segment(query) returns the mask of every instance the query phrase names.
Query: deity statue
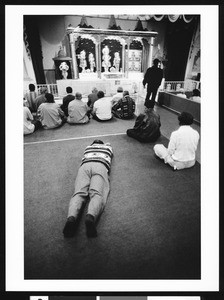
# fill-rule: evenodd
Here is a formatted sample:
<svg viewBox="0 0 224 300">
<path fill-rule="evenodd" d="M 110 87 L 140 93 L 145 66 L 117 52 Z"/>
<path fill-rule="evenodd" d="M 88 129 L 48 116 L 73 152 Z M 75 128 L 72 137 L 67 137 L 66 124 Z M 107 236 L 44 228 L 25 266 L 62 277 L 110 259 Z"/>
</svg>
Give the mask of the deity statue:
<svg viewBox="0 0 224 300">
<path fill-rule="evenodd" d="M 114 55 L 113 65 L 115 68 L 116 72 L 119 72 L 120 62 L 121 59 L 120 58 L 119 52 L 115 52 Z"/>
<path fill-rule="evenodd" d="M 59 67 L 59 69 L 60 69 L 62 73 L 63 79 L 67 79 L 68 73 L 67 71 L 69 70 L 69 67 L 66 62 L 62 62 Z"/>
<path fill-rule="evenodd" d="M 86 54 L 85 50 L 82 50 L 79 55 L 80 56 L 78 56 L 80 60 L 80 64 L 79 65 L 82 69 L 82 73 L 85 73 L 85 69 L 87 65 L 86 58 Z"/>
<path fill-rule="evenodd" d="M 102 51 L 103 55 L 102 59 L 103 58 L 102 66 L 104 67 L 106 73 L 107 71 L 108 73 L 108 70 L 111 65 L 110 61 L 111 57 L 109 54 L 109 50 L 108 46 L 105 46 Z"/>
<path fill-rule="evenodd" d="M 88 60 L 89 58 L 90 68 L 90 72 L 94 72 L 95 63 L 95 59 L 93 53 L 90 52 L 89 55 Z"/>
</svg>

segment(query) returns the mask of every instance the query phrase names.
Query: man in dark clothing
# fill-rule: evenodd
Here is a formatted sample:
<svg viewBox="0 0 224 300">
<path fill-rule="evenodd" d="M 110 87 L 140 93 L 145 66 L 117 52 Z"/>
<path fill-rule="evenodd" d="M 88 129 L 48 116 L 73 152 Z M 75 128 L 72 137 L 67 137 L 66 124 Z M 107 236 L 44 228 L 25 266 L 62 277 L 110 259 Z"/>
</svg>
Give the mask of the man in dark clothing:
<svg viewBox="0 0 224 300">
<path fill-rule="evenodd" d="M 128 91 L 124 91 L 123 94 L 123 98 L 120 99 L 112 108 L 112 113 L 113 113 L 115 117 L 123 119 L 130 119 L 134 117 L 135 105 L 135 103 L 133 99 L 129 96 L 129 92 Z"/>
<path fill-rule="evenodd" d="M 130 137 L 134 138 L 140 142 L 144 143 L 155 142 L 160 136 L 161 135 L 160 130 L 161 123 L 160 122 L 160 116 L 151 108 L 149 109 L 145 109 L 145 114 L 140 114 L 137 118 L 133 129 L 128 129 L 126 134 Z"/>
<path fill-rule="evenodd" d="M 66 87 L 66 89 L 67 94 L 63 99 L 63 105 L 62 103 L 61 108 L 64 112 L 67 118 L 68 116 L 68 106 L 71 101 L 75 99 L 75 97 L 72 93 L 73 91 L 71 87 L 70 86 Z"/>
<path fill-rule="evenodd" d="M 95 86 L 92 90 L 92 93 L 88 95 L 88 99 L 87 104 L 91 109 L 92 111 L 93 106 L 95 101 L 98 100 L 98 96 L 97 95 L 98 91 L 96 87 Z"/>
<path fill-rule="evenodd" d="M 163 71 L 158 66 L 160 62 L 158 59 L 154 59 L 152 67 L 148 68 L 144 76 L 143 83 L 144 89 L 147 82 L 147 93 L 144 106 L 145 105 L 148 108 L 153 108 L 155 103 L 155 99 L 157 92 L 158 89 L 161 83 L 163 76 Z M 150 101 L 150 97 L 152 95 L 151 99 Z"/>
</svg>

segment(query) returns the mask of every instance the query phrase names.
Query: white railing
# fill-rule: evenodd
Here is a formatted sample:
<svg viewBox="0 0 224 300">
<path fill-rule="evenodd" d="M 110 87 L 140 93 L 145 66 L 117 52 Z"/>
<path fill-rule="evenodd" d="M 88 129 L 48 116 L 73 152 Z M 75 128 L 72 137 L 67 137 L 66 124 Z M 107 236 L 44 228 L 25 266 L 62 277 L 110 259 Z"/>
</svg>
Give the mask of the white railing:
<svg viewBox="0 0 224 300">
<path fill-rule="evenodd" d="M 57 84 L 38 84 L 37 87 L 38 94 L 40 94 L 41 87 L 42 88 L 47 88 L 48 93 L 50 93 L 54 95 L 54 97 L 58 97 L 58 89 Z"/>
<path fill-rule="evenodd" d="M 188 79 L 184 81 L 164 81 L 161 86 L 160 89 L 162 91 L 166 91 L 171 92 L 178 91 L 182 88 L 186 91 L 193 91 L 193 89 L 200 89 L 200 82 L 198 81 L 196 81 Z"/>
<path fill-rule="evenodd" d="M 198 81 L 190 80 L 188 79 L 184 81 L 163 81 L 159 89 L 160 91 L 164 91 L 171 92 L 178 91 L 182 88 L 186 91 L 191 91 L 196 88 L 199 89 L 200 89 L 200 82 Z M 56 98 L 59 97 L 58 92 L 58 88 L 57 84 L 38 84 L 37 87 L 37 91 L 39 95 L 40 93 L 40 91 L 42 87 L 48 88 L 47 89 L 48 93 L 52 93 Z M 139 86 L 137 88 L 137 95 L 141 90 L 141 85 L 139 82 Z"/>
</svg>

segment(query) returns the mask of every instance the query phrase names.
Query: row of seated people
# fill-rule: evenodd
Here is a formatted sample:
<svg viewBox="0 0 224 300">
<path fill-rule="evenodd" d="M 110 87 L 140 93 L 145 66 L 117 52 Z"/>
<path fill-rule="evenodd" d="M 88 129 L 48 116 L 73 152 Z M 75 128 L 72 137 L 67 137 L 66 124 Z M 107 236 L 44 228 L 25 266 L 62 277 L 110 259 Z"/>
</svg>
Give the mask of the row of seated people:
<svg viewBox="0 0 224 300">
<path fill-rule="evenodd" d="M 201 90 L 195 89 L 192 92 L 192 96 L 188 99 L 196 102 L 200 102 L 199 103 L 201 102 L 200 91 Z M 186 96 L 185 91 L 183 88 L 181 88 L 176 95 L 183 98 L 187 98 L 187 94 Z"/>
<path fill-rule="evenodd" d="M 99 91 L 95 88 L 93 88 L 92 92 L 88 97 L 88 101 L 86 104 L 82 99 L 82 94 L 78 92 L 73 96 L 71 87 L 66 87 L 67 96 L 64 96 L 62 106 L 54 102 L 54 97 L 51 93 L 47 93 L 46 89 L 42 89 L 41 94 L 31 101 L 31 97 L 24 97 L 24 134 L 31 134 L 39 128 L 50 129 L 58 127 L 66 122 L 70 124 L 85 124 L 89 122 L 91 118 L 92 118 L 100 122 L 104 122 L 112 119 L 114 116 L 121 119 L 130 119 L 134 117 L 135 105 L 135 101 L 129 96 L 129 92 L 124 90 L 120 87 L 118 88 L 117 93 L 111 99 L 105 96 L 103 91 Z"/>
</svg>

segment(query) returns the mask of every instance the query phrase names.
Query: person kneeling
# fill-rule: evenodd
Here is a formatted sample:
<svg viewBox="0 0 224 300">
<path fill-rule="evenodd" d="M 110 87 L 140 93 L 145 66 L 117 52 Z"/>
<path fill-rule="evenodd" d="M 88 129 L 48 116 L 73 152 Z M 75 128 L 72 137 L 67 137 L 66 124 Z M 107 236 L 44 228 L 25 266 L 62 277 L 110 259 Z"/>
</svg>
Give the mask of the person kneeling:
<svg viewBox="0 0 224 300">
<path fill-rule="evenodd" d="M 139 141 L 143 143 L 155 142 L 160 136 L 161 135 L 160 130 L 161 123 L 160 122 L 160 116 L 155 112 L 153 108 L 149 108 L 149 109 L 145 108 L 145 113 L 138 116 L 135 122 L 134 128 L 132 129 L 128 129 L 126 134 L 130 137 L 134 138 Z"/>
<path fill-rule="evenodd" d="M 178 170 L 195 166 L 196 156 L 196 152 L 198 144 L 199 138 L 199 133 L 190 126 L 193 122 L 193 117 L 190 113 L 186 112 L 182 112 L 178 117 L 180 127 L 179 129 L 171 133 L 170 142 L 169 140 L 168 148 L 161 144 L 156 144 L 154 147 L 154 151 L 156 155 L 166 163 L 168 163 L 174 170 Z"/>
</svg>

